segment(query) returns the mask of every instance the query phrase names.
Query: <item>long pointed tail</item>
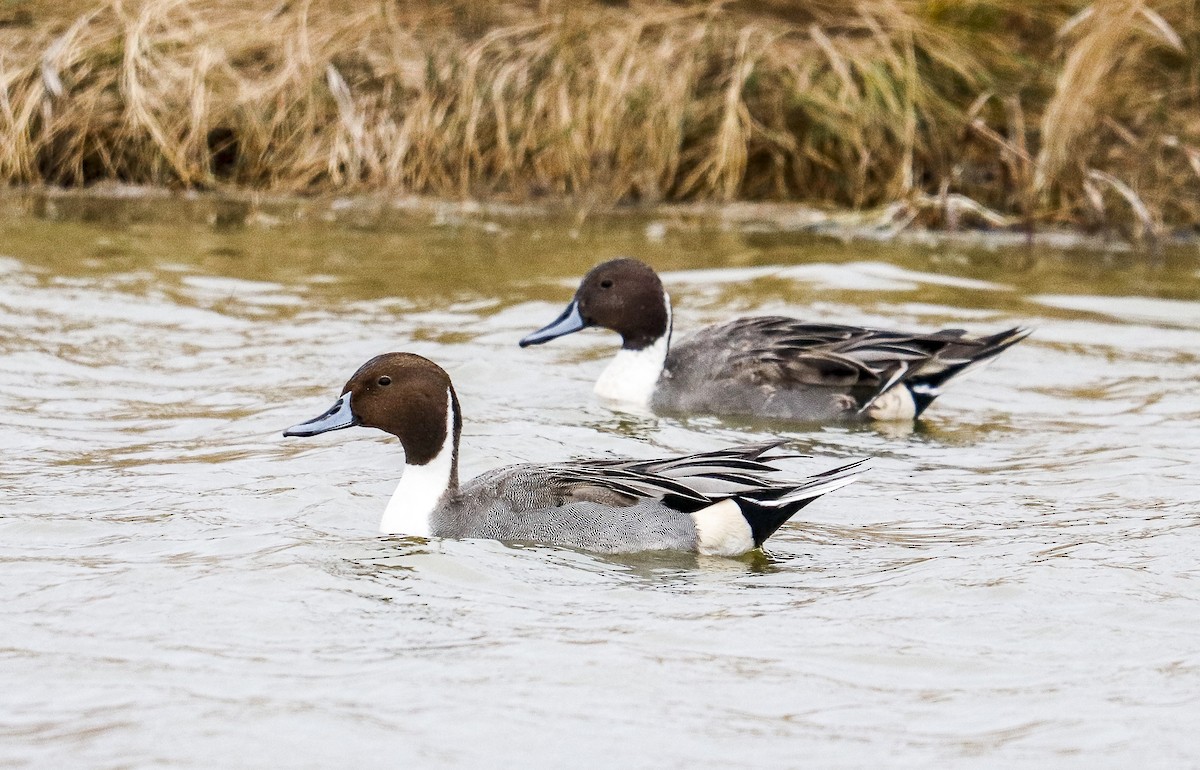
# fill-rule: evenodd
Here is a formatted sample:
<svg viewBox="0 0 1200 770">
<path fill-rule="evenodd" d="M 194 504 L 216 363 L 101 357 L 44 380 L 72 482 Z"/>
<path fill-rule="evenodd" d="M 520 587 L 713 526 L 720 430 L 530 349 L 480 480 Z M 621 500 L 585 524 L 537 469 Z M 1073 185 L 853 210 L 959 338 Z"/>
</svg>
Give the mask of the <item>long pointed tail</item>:
<svg viewBox="0 0 1200 770">
<path fill-rule="evenodd" d="M 905 382 L 914 399 L 917 417 L 941 394 L 941 389 L 949 380 L 993 359 L 1002 352 L 1031 334 L 1032 328 L 1015 327 L 990 336 L 963 340 L 948 346 L 920 368 L 918 372 L 908 378 Z"/>
<path fill-rule="evenodd" d="M 782 489 L 772 489 L 737 495 L 734 499 L 751 530 L 755 547 L 759 547 L 787 521 L 800 510 L 821 496 L 852 483 L 867 467 L 864 459 L 813 476 L 801 483 Z"/>
</svg>

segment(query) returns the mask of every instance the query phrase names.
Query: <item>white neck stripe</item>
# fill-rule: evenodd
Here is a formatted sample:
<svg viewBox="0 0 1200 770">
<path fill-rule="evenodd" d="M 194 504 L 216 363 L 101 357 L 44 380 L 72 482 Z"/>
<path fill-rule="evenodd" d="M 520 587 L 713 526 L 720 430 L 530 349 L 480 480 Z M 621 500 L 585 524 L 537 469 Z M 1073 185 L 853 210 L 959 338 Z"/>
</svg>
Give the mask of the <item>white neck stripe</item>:
<svg viewBox="0 0 1200 770">
<path fill-rule="evenodd" d="M 406 464 L 400 482 L 388 504 L 380 524 L 380 533 L 425 537 L 432 537 L 432 515 L 449 487 L 456 449 L 454 433 L 454 412 L 451 392 L 447 388 L 446 419 L 446 437 L 436 456 L 429 462 L 423 465 Z"/>
</svg>

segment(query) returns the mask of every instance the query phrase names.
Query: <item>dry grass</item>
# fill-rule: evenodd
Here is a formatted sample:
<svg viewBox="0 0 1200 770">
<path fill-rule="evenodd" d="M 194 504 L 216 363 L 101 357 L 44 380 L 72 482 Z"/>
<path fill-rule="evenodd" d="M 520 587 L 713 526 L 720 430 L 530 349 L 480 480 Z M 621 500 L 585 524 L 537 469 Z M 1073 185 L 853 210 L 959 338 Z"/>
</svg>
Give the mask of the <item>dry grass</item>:
<svg viewBox="0 0 1200 770">
<path fill-rule="evenodd" d="M 514 200 L 562 197 L 586 207 L 666 200 L 793 200 L 859 208 L 897 201 L 963 201 L 1026 220 L 1120 226 L 1136 236 L 1200 223 L 1200 3 L 1194 0 L 1068 2 L 867 0 L 770 0 L 735 2 L 500 2 L 388 0 L 357 5 L 324 0 L 261 0 L 236 5 L 212 0 L 135 0 L 69 5 L 2 0 L 26 12 L 0 29 L 0 178 L 11 184 L 81 185 L 106 180 L 205 188 L 235 187 L 277 191 L 383 191 Z"/>
</svg>

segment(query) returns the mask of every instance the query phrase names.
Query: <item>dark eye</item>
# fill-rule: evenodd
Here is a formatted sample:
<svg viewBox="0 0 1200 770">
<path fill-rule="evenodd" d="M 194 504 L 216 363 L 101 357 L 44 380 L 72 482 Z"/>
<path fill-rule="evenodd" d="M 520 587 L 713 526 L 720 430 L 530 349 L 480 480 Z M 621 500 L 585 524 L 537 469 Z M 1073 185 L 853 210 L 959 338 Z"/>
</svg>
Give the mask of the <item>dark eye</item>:
<svg viewBox="0 0 1200 770">
<path fill-rule="evenodd" d="M 607 278 L 600 281 L 600 287 L 603 289 L 611 289 L 614 283 L 612 279 Z"/>
<path fill-rule="evenodd" d="M 386 386 L 391 384 L 392 380 L 389 376 L 385 375 L 378 378 L 378 385 L 382 386 Z"/>
</svg>

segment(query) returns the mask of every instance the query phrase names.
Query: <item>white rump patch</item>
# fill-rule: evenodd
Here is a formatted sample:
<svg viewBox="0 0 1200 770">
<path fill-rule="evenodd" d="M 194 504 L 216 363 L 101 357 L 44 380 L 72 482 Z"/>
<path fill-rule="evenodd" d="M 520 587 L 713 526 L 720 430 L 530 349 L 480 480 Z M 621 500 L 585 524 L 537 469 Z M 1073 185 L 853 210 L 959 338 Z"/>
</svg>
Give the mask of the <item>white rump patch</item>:
<svg viewBox="0 0 1200 770">
<path fill-rule="evenodd" d="M 632 350 L 621 348 L 597 381 L 593 390 L 599 397 L 624 404 L 648 407 L 664 367 L 670 341 L 672 316 L 669 295 L 664 292 L 664 299 L 667 315 L 667 332 L 651 345 L 641 350 Z"/>
<path fill-rule="evenodd" d="M 916 405 L 907 387 L 903 385 L 898 385 L 889 389 L 874 400 L 865 411 L 866 416 L 873 420 L 880 421 L 896 421 L 913 420 L 916 415 Z"/>
<path fill-rule="evenodd" d="M 752 531 L 735 500 L 731 498 L 724 500 L 692 513 L 698 536 L 698 550 L 701 555 L 724 556 L 730 557 L 741 555 L 755 548 Z"/>
<path fill-rule="evenodd" d="M 452 467 L 454 450 L 453 425 L 453 404 L 449 390 L 447 390 L 446 418 L 447 422 L 446 439 L 436 456 L 426 465 L 411 465 L 406 463 L 401 480 L 388 504 L 380 524 L 380 533 L 432 538 L 431 516 L 448 488 Z"/>
</svg>

